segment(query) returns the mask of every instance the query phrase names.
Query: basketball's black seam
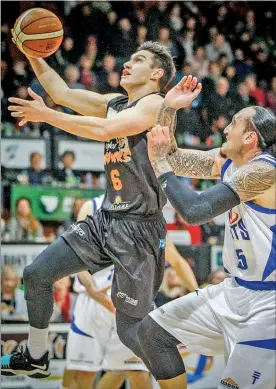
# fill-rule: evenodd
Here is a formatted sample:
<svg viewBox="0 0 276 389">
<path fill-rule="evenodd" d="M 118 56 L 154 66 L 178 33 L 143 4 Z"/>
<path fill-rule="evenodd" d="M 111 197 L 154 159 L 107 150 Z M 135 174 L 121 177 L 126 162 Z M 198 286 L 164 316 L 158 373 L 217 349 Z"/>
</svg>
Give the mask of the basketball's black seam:
<svg viewBox="0 0 276 389">
<path fill-rule="evenodd" d="M 40 20 L 47 18 L 57 18 L 57 16 L 47 16 L 34 20 L 36 21 L 33 21 L 25 26 L 24 26 L 23 30 L 24 29 L 33 23 Z M 18 37 L 22 31 L 25 35 L 27 35 L 29 34 L 25 34 L 21 28 L 21 25 L 26 17 L 27 16 L 31 13 L 27 13 L 29 14 L 25 15 L 21 22 L 19 27 L 20 31 L 16 36 L 16 39 L 15 44 L 17 41 Z M 46 34 L 44 33 L 37 33 L 40 34 Z M 29 35 L 33 35 L 35 34 L 31 34 Z M 20 40 L 19 41 L 22 43 Z M 60 31 L 59 29 L 58 31 Z M 56 30 L 55 32 L 57 32 Z M 37 35 L 36 33 L 35 35 Z"/>
<path fill-rule="evenodd" d="M 44 53 L 42 54 L 47 53 L 49 52 L 45 51 L 39 51 L 34 49 L 27 46 L 26 47 L 30 50 L 32 50 L 39 53 Z M 26 41 L 27 43 L 28 41 L 32 42 L 32 40 L 27 40 L 23 42 L 19 40 L 22 44 L 23 47 Z M 55 37 L 53 38 L 46 38 L 49 39 L 55 39 Z M 41 40 L 45 39 L 43 38 L 44 39 L 39 39 Z"/>
<path fill-rule="evenodd" d="M 33 21 L 25 26 L 24 27 L 21 31 L 24 33 L 23 31 L 25 28 L 38 21 L 46 18 L 56 18 L 56 16 L 46 16 L 44 17 L 43 17 L 39 19 L 37 19 Z M 37 33 L 40 34 L 46 34 L 44 33 Z M 58 30 L 54 32 L 60 31 L 61 30 Z M 28 35 L 27 33 L 26 35 Z M 32 33 L 31 35 L 33 35 Z"/>
</svg>

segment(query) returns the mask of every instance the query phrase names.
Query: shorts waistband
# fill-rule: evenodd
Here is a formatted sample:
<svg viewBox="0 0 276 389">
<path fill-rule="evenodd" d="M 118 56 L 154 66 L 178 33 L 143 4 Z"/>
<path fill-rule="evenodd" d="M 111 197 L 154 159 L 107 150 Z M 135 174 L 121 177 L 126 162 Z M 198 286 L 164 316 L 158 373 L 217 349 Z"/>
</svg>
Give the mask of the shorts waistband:
<svg viewBox="0 0 276 389">
<path fill-rule="evenodd" d="M 105 212 L 106 214 L 111 215 L 109 216 L 116 219 L 120 219 L 131 220 L 141 222 L 149 222 L 164 221 L 163 213 L 161 212 L 151 215 L 138 215 L 127 213 L 112 212 L 112 211 L 101 210 L 101 212 Z"/>
<path fill-rule="evenodd" d="M 238 284 L 239 285 L 244 287 L 248 289 L 255 290 L 276 290 L 276 282 L 274 281 L 248 281 L 235 277 L 235 279 Z"/>
</svg>

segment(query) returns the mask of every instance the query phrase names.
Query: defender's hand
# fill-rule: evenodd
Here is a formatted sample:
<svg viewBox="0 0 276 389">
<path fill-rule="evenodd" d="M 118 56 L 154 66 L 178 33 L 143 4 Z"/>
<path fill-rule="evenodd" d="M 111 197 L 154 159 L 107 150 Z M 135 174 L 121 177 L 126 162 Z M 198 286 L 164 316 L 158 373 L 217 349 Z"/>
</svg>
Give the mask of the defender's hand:
<svg viewBox="0 0 276 389">
<path fill-rule="evenodd" d="M 178 109 L 186 107 L 190 105 L 194 99 L 196 99 L 200 92 L 202 88 L 202 84 L 197 82 L 197 78 L 190 75 L 188 77 L 184 76 L 181 81 L 166 94 L 165 98 L 164 103 L 171 108 Z"/>
<path fill-rule="evenodd" d="M 19 105 L 12 105 L 8 107 L 8 111 L 12 111 L 11 116 L 16 117 L 23 118 L 19 123 L 21 127 L 29 121 L 34 122 L 42 122 L 46 120 L 47 114 L 48 109 L 43 100 L 43 99 L 29 88 L 28 89 L 28 94 L 34 99 L 31 101 L 18 98 L 12 97 L 8 99 L 8 101 Z"/>
<path fill-rule="evenodd" d="M 169 128 L 167 127 L 162 127 L 159 125 L 155 126 L 151 131 L 147 133 L 148 145 L 148 152 L 149 158 L 151 162 L 162 158 L 166 158 L 168 156 L 170 147 L 170 137 Z"/>
</svg>

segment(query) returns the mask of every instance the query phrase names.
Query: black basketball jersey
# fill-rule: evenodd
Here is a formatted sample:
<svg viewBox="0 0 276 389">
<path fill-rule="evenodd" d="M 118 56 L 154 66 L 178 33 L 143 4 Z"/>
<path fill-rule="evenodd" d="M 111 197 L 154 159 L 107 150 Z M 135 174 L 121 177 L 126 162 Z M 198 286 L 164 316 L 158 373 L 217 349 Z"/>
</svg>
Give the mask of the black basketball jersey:
<svg viewBox="0 0 276 389">
<path fill-rule="evenodd" d="M 145 216 L 154 215 L 161 211 L 167 200 L 158 182 L 148 157 L 147 148 L 147 131 L 136 135 L 117 138 L 111 140 L 105 143 L 104 159 L 107 187 L 102 207 L 103 210 L 124 214 L 131 214 Z M 109 118 L 122 110 L 134 107 L 138 103 L 139 99 L 128 106 L 128 96 L 119 96 L 110 101 L 107 108 L 107 117 Z"/>
</svg>

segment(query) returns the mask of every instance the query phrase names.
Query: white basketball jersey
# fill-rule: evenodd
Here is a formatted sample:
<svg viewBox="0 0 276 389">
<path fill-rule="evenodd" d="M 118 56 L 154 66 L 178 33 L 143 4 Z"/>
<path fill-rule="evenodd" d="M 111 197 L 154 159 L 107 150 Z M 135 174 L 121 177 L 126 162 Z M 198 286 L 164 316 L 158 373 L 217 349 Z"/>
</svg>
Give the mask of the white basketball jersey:
<svg viewBox="0 0 276 389">
<path fill-rule="evenodd" d="M 241 285 L 250 289 L 275 288 L 276 252 L 276 208 L 271 209 L 262 207 L 251 201 L 241 203 L 230 210 L 225 216 L 225 233 L 223 253 L 223 262 L 225 271 L 235 277 L 237 282 Z M 229 158 L 222 168 L 221 174 L 223 182 L 230 178 L 237 168 Z M 276 166 L 276 159 L 267 153 L 262 153 L 253 160 L 264 160 Z"/>
<path fill-rule="evenodd" d="M 111 287 L 113 278 L 114 270 L 114 266 L 112 265 L 94 274 L 93 277 L 96 287 L 100 289 L 107 287 Z M 92 199 L 92 215 L 95 215 L 100 208 L 102 204 L 105 195 L 101 195 L 101 196 L 93 198 Z M 85 292 L 85 288 L 80 282 L 77 276 L 74 283 L 74 289 L 77 293 L 84 292 Z"/>
</svg>

